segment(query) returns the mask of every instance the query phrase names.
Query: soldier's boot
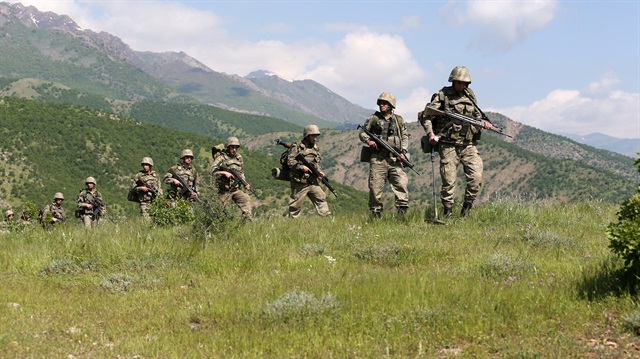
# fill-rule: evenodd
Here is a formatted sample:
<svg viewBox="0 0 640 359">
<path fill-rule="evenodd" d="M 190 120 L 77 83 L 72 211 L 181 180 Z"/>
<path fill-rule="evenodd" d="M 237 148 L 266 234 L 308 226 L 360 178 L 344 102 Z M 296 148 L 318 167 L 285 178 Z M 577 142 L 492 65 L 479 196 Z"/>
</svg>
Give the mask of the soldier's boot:
<svg viewBox="0 0 640 359">
<path fill-rule="evenodd" d="M 398 215 L 403 216 L 406 214 L 409 208 L 408 206 L 399 206 L 398 205 L 397 210 Z"/>
<path fill-rule="evenodd" d="M 473 206 L 473 203 L 471 202 L 464 202 L 461 211 L 461 216 L 463 217 L 467 216 L 469 212 Z"/>
<path fill-rule="evenodd" d="M 452 207 L 450 206 L 445 205 L 443 208 L 443 217 L 446 218 L 450 218 L 452 215 Z"/>
<path fill-rule="evenodd" d="M 371 213 L 373 219 L 380 219 L 381 217 L 381 210 L 372 210 Z"/>
</svg>

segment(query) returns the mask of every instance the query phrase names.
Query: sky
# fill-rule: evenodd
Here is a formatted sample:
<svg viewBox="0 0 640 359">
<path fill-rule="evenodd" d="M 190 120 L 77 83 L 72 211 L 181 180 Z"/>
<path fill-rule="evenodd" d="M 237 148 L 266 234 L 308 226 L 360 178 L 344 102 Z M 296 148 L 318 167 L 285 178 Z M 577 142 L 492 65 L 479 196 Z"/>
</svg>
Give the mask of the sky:
<svg viewBox="0 0 640 359">
<path fill-rule="evenodd" d="M 396 113 L 413 122 L 433 94 L 448 84 L 448 76 L 456 65 L 466 66 L 471 73 L 473 90 L 483 111 L 499 112 L 518 122 L 554 133 L 584 135 L 597 132 L 620 138 L 637 138 L 640 151 L 640 0 L 577 1 L 536 0 L 366 1 L 345 0 L 251 1 L 236 0 L 222 1 L 200 0 L 183 1 L 135 0 L 121 1 L 21 0 L 22 4 L 70 16 L 81 28 L 107 32 L 120 38 L 134 50 L 160 52 L 183 51 L 216 71 L 244 76 L 255 70 L 268 70 L 287 80 L 313 79 L 350 101 L 373 110 L 380 92 L 393 92 L 397 99 Z"/>
</svg>

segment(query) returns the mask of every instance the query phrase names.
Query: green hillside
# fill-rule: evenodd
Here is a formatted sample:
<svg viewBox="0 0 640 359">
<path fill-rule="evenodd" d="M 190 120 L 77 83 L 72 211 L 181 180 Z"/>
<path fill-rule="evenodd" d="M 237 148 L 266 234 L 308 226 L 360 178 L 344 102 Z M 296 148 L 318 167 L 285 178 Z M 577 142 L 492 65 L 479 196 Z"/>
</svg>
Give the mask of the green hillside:
<svg viewBox="0 0 640 359">
<path fill-rule="evenodd" d="M 29 100 L 6 97 L 0 101 L 0 130 L 2 134 L 0 145 L 0 170 L 3 174 L 0 186 L 0 207 L 5 208 L 10 206 L 19 207 L 29 200 L 40 206 L 51 200 L 52 195 L 59 191 L 64 193 L 66 200 L 63 206 L 69 211 L 73 210 L 75 197 L 84 185 L 84 178 L 94 176 L 109 208 L 113 215 L 136 215 L 136 203 L 126 201 L 126 190 L 132 185 L 131 178 L 140 168 L 139 162 L 143 156 L 152 156 L 156 165 L 154 169 L 162 176 L 171 165 L 175 164 L 182 149 L 191 148 L 196 155 L 194 164 L 205 178 L 204 185 L 212 181 L 206 171 L 211 162 L 210 148 L 223 140 L 164 128 L 157 125 L 143 123 L 109 113 L 88 108 L 63 104 L 41 103 Z M 261 191 L 261 201 L 256 202 L 256 214 L 274 213 L 281 214 L 285 212 L 288 197 L 288 183 L 271 179 L 270 171 L 277 163 L 277 159 L 259 152 L 251 152 L 242 147 L 241 152 L 247 161 L 247 176 L 253 186 Z M 346 186 L 336 185 L 342 196 L 337 200 L 329 199 L 333 212 L 350 211 L 365 208 L 366 195 Z"/>
</svg>

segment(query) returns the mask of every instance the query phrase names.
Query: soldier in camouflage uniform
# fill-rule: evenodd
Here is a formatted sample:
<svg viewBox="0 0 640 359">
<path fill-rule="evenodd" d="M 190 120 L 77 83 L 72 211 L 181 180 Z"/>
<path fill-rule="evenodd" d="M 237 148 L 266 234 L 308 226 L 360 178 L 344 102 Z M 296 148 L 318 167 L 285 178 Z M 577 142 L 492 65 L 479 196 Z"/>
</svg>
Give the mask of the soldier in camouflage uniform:
<svg viewBox="0 0 640 359">
<path fill-rule="evenodd" d="M 229 137 L 224 144 L 226 149 L 215 156 L 214 161 L 209 171 L 211 175 L 215 177 L 218 190 L 218 197 L 225 206 L 232 200 L 240 209 L 244 220 L 248 221 L 252 221 L 252 212 L 250 196 L 242 190 L 242 183 L 234 178 L 233 174 L 226 170 L 230 168 L 234 171 L 246 181 L 244 173 L 244 166 L 243 157 L 237 152 L 240 145 L 238 138 L 234 137 Z M 243 187 L 250 192 L 251 188 L 249 184 Z"/>
<path fill-rule="evenodd" d="M 62 202 L 64 201 L 64 197 L 62 193 L 58 192 L 54 194 L 53 201 L 45 206 L 42 211 L 41 216 L 42 223 L 44 227 L 49 227 L 57 225 L 61 223 L 66 223 L 66 217 L 64 213 L 64 209 L 62 207 Z"/>
<path fill-rule="evenodd" d="M 308 196 L 314 205 L 319 216 L 327 216 L 331 214 L 326 200 L 326 194 L 320 186 L 317 178 L 311 175 L 312 171 L 295 157 L 301 153 L 308 163 L 315 165 L 318 171 L 324 176 L 324 174 L 321 170 L 320 165 L 321 158 L 319 149 L 316 143 L 317 137 L 321 134 L 317 125 L 309 125 L 304 128 L 302 141 L 297 141 L 290 146 L 287 161 L 290 170 L 291 182 L 290 180 L 291 192 L 289 206 L 289 217 L 294 218 L 298 218 L 302 209 L 304 199 Z"/>
<path fill-rule="evenodd" d="M 462 164 L 467 184 L 465 192 L 461 215 L 466 216 L 472 207 L 482 185 L 483 162 L 476 147 L 482 128 L 457 120 L 441 116 L 427 116 L 421 118 L 421 123 L 429 138 L 429 144 L 434 145 L 438 144 L 438 150 L 440 157 L 440 172 L 442 183 L 441 198 L 445 217 L 451 217 L 454 201 L 454 192 L 458 165 Z M 465 66 L 457 66 L 452 71 L 449 77 L 452 86 L 443 87 L 438 93 L 433 96 L 431 102 L 426 105 L 424 113 L 428 112 L 427 107 L 457 113 L 483 120 L 476 106 L 477 102 L 474 92 L 469 88 L 471 81 L 470 73 Z M 484 129 L 489 129 L 493 126 L 489 122 L 483 119 Z"/>
<path fill-rule="evenodd" d="M 395 198 L 395 206 L 398 214 L 405 214 L 409 208 L 408 177 L 403 168 L 402 162 L 385 149 L 380 147 L 362 130 L 359 135 L 360 140 L 368 145 L 372 151 L 370 162 L 369 185 L 369 208 L 375 217 L 380 217 L 383 210 L 382 193 L 384 185 L 388 179 Z M 379 110 L 369 117 L 365 122 L 364 127 L 378 136 L 403 156 L 408 157 L 408 132 L 402 116 L 392 113 L 396 106 L 396 100 L 394 94 L 384 91 L 378 98 L 377 103 Z"/>
<path fill-rule="evenodd" d="M 10 209 L 5 211 L 4 216 L 4 220 L 1 224 L 0 222 L 0 227 L 4 230 L 0 232 L 7 232 L 15 227 L 16 223 L 14 219 L 14 214 L 13 210 Z"/>
<path fill-rule="evenodd" d="M 79 215 L 86 228 L 90 228 L 94 227 L 100 223 L 101 216 L 107 214 L 107 210 L 101 194 L 96 188 L 96 181 L 92 176 L 85 179 L 86 188 L 81 190 L 76 199 L 76 205 L 79 209 Z"/>
<path fill-rule="evenodd" d="M 148 208 L 149 204 L 158 196 L 162 195 L 161 183 L 158 174 L 151 168 L 155 165 L 151 157 L 144 157 L 141 162 L 142 170 L 137 173 L 134 179 L 134 190 L 137 196 L 137 201 L 139 204 L 141 217 L 145 220 L 149 220 Z"/>
<path fill-rule="evenodd" d="M 194 156 L 192 151 L 189 149 L 184 149 L 180 156 L 181 162 L 176 165 L 171 167 L 175 173 L 183 179 L 191 188 L 194 192 L 193 194 L 188 191 L 181 192 L 182 188 L 182 185 L 171 173 L 167 172 L 163 179 L 163 182 L 170 185 L 170 189 L 168 191 L 172 207 L 175 207 L 176 200 L 180 197 L 184 199 L 193 201 L 197 196 L 197 189 L 199 184 L 199 180 L 197 170 L 192 164 Z"/>
</svg>

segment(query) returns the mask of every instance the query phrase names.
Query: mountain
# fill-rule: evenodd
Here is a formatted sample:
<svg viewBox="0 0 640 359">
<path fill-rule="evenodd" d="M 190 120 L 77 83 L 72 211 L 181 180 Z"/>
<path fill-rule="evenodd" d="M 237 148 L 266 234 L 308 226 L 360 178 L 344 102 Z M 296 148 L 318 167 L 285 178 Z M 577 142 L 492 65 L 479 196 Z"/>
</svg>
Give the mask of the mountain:
<svg viewBox="0 0 640 359">
<path fill-rule="evenodd" d="M 640 138 L 618 138 L 599 133 L 594 133 L 583 136 L 573 134 L 563 133 L 561 135 L 579 143 L 585 144 L 593 147 L 607 150 L 622 154 L 630 157 L 637 158 L 640 150 Z"/>
</svg>

